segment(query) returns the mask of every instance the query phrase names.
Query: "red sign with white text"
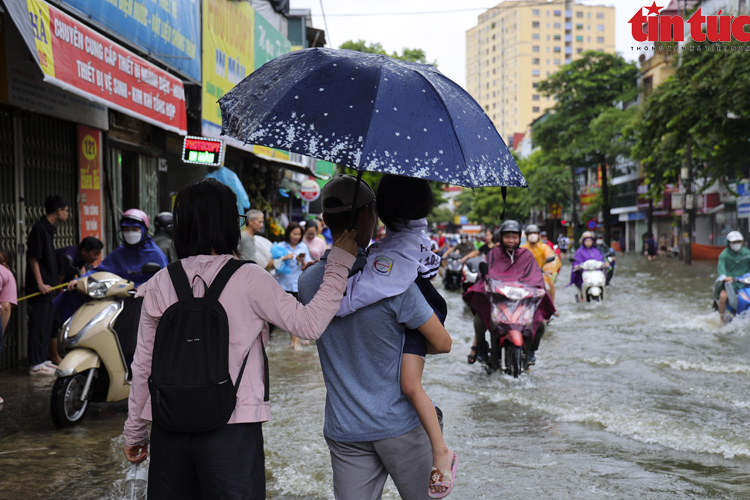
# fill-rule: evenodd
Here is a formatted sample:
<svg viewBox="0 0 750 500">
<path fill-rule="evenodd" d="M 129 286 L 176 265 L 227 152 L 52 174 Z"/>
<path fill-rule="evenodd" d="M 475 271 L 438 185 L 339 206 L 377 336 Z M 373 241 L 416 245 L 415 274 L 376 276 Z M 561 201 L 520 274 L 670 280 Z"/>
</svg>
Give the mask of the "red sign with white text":
<svg viewBox="0 0 750 500">
<path fill-rule="evenodd" d="M 98 101 L 103 105 L 179 134 L 186 134 L 187 127 L 184 88 L 180 80 L 106 38 L 50 5 L 40 0 L 27 0 L 32 28 L 35 36 L 40 65 L 45 75 L 44 79 L 80 96 Z"/>
<path fill-rule="evenodd" d="M 703 42 L 707 40 L 711 42 L 750 42 L 750 32 L 746 31 L 746 27 L 750 26 L 750 16 L 746 15 L 733 16 L 720 10 L 714 15 L 705 15 L 700 7 L 686 20 L 681 15 L 674 15 L 658 14 L 664 6 L 657 6 L 655 1 L 651 6 L 642 7 L 630 20 L 633 38 L 638 42 L 684 42 L 687 34 L 697 42 Z M 644 16 L 643 12 L 644 7 L 648 12 Z"/>
<path fill-rule="evenodd" d="M 90 236 L 102 240 L 102 234 L 103 212 L 101 190 L 101 132 L 93 128 L 78 125 L 77 136 L 78 151 L 80 200 L 79 205 L 81 239 Z"/>
</svg>

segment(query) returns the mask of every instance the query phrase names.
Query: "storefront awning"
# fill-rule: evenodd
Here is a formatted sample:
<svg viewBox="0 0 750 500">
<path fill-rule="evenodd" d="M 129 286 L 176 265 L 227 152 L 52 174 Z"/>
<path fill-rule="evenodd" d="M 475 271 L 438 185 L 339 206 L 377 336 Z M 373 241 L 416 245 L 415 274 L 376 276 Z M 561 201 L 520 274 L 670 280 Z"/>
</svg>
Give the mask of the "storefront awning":
<svg viewBox="0 0 750 500">
<path fill-rule="evenodd" d="M 183 135 L 188 133 L 183 82 L 177 78 L 138 56 L 42 0 L 2 0 L 27 47 L 42 73 L 44 81 L 77 95 L 164 129 Z"/>
<path fill-rule="evenodd" d="M 277 158 L 270 158 L 263 155 L 252 153 L 254 157 L 270 165 L 282 168 L 298 173 L 317 178 L 324 178 L 311 170 L 309 167 L 293 162 Z"/>
</svg>

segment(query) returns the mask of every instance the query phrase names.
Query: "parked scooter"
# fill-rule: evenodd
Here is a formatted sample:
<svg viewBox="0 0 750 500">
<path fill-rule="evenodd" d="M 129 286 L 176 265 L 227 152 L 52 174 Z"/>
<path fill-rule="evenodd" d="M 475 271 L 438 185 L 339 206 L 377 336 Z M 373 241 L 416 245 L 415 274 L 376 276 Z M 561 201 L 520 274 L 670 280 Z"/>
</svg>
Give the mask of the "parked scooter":
<svg viewBox="0 0 750 500">
<path fill-rule="evenodd" d="M 448 290 L 456 290 L 461 288 L 462 271 L 463 267 L 461 260 L 461 255 L 459 251 L 454 251 L 447 257 L 448 261 L 443 280 L 444 287 Z"/>
<path fill-rule="evenodd" d="M 487 277 L 488 293 L 491 305 L 491 319 L 493 327 L 490 332 L 490 356 L 486 368 L 489 373 L 496 370 L 500 370 L 516 379 L 520 374 L 528 371 L 532 342 L 534 335 L 533 325 L 535 313 L 542 299 L 546 293 L 545 289 L 531 287 L 525 284 L 517 282 L 505 282 Z M 536 335 L 540 337 L 544 334 L 544 324 L 538 328 Z"/>
<path fill-rule="evenodd" d="M 92 300 L 84 304 L 63 324 L 60 342 L 67 352 L 55 373 L 57 379 L 53 387 L 50 404 L 51 417 L 57 428 L 74 425 L 83 419 L 91 402 L 113 402 L 128 399 L 131 382 L 130 365 L 135 348 L 141 301 L 133 298 L 135 294 L 133 282 L 112 273 L 98 272 L 80 279 L 76 286 L 78 292 L 88 295 Z M 158 263 L 146 263 L 140 272 L 154 275 L 161 267 Z"/>
<path fill-rule="evenodd" d="M 724 282 L 726 276 L 721 274 L 717 279 L 716 282 L 723 282 L 727 295 L 726 310 L 725 308 L 724 319 L 726 323 L 730 322 L 736 317 L 741 315 L 745 316 L 750 315 L 750 272 L 744 275 L 734 279 L 730 282 Z M 744 285 L 744 287 L 735 292 L 732 282 L 738 282 Z"/>
<path fill-rule="evenodd" d="M 479 265 L 483 262 L 483 258 L 479 256 L 468 259 L 464 264 L 462 270 L 462 289 L 464 293 L 475 283 L 479 275 Z"/>
<path fill-rule="evenodd" d="M 582 272 L 582 284 L 581 291 L 583 299 L 587 302 L 598 302 L 603 300 L 604 296 L 604 291 L 606 283 L 606 276 L 602 268 L 605 267 L 605 263 L 594 259 L 590 259 L 579 265 Z"/>
</svg>

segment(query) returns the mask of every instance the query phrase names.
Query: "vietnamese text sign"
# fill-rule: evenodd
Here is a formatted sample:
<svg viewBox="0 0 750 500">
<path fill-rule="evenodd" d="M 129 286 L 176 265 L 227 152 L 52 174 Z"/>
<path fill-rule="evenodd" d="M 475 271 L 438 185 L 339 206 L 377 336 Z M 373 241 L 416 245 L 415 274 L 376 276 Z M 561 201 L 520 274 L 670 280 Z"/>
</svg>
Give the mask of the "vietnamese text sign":
<svg viewBox="0 0 750 500">
<path fill-rule="evenodd" d="M 255 13 L 249 2 L 232 2 L 225 0 L 203 0 L 203 61 L 202 84 L 202 135 L 209 137 L 219 137 L 221 132 L 221 113 L 217 100 L 230 90 L 254 69 L 253 55 Z"/>
<path fill-rule="evenodd" d="M 202 137 L 186 136 L 184 140 L 183 149 L 183 162 L 189 163 L 202 164 L 210 166 L 222 166 L 224 161 L 224 152 L 225 150 L 224 141 L 219 139 L 211 139 Z"/>
<path fill-rule="evenodd" d="M 101 185 L 101 134 L 99 130 L 83 126 L 78 126 L 77 133 L 80 199 L 79 203 L 80 225 L 80 231 L 81 239 L 90 236 L 102 240 L 102 218 L 103 212 L 102 208 Z"/>
<path fill-rule="evenodd" d="M 5 67 L 0 68 L 0 101 L 39 113 L 67 120 L 74 120 L 78 123 L 107 131 L 109 125 L 107 108 L 99 103 L 66 91 L 59 87 L 43 81 L 38 65 L 25 48 L 25 44 L 13 23 L 8 22 L 5 27 L 4 36 L 0 33 L 0 54 L 5 54 Z M 15 50 L 6 50 L 12 46 Z"/>
<path fill-rule="evenodd" d="M 27 0 L 31 23 L 35 37 L 40 66 L 45 75 L 44 79 L 69 91 L 98 102 L 104 105 L 179 134 L 186 134 L 186 115 L 183 84 L 180 80 L 111 41 L 41 0 Z"/>
<path fill-rule="evenodd" d="M 255 32 L 255 50 L 254 69 L 257 69 L 267 62 L 281 55 L 291 51 L 291 42 L 285 38 L 261 15 L 256 15 Z"/>
<path fill-rule="evenodd" d="M 195 80 L 200 82 L 200 7 L 199 0 L 62 0 L 128 40 L 134 47 L 157 58 Z"/>
</svg>

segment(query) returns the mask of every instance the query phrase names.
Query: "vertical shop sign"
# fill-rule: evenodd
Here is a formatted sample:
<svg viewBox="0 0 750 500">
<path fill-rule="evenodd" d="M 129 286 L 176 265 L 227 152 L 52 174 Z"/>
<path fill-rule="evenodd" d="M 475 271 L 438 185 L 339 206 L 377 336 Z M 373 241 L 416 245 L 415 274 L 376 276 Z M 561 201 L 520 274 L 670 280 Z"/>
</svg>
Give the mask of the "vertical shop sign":
<svg viewBox="0 0 750 500">
<path fill-rule="evenodd" d="M 77 134 L 78 138 L 79 188 L 79 195 L 80 233 L 82 239 L 89 236 L 102 240 L 102 207 L 101 184 L 101 131 L 89 127 L 78 126 Z"/>
<path fill-rule="evenodd" d="M 255 12 L 248 2 L 230 2 L 226 0 L 203 0 L 203 59 L 202 82 L 202 136 L 220 138 L 221 130 L 221 112 L 217 101 L 230 90 L 254 69 L 254 40 Z M 242 143 L 238 142 L 241 148 Z"/>
<path fill-rule="evenodd" d="M 291 42 L 280 33 L 261 15 L 255 15 L 255 46 L 254 69 L 257 69 L 271 60 L 283 54 L 291 52 Z"/>
</svg>

